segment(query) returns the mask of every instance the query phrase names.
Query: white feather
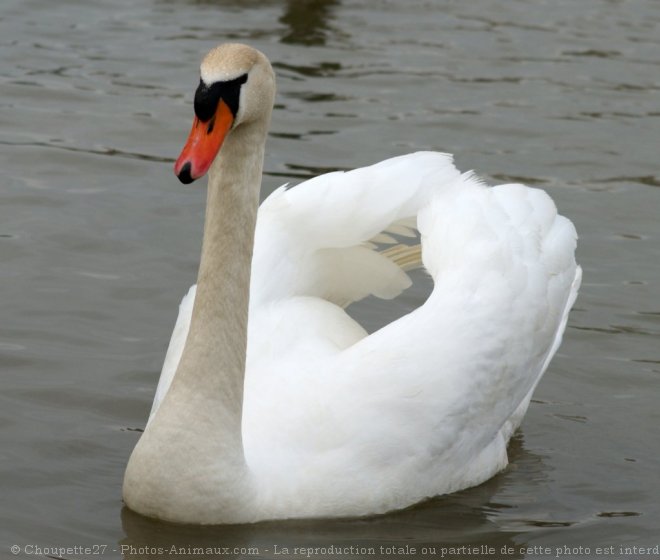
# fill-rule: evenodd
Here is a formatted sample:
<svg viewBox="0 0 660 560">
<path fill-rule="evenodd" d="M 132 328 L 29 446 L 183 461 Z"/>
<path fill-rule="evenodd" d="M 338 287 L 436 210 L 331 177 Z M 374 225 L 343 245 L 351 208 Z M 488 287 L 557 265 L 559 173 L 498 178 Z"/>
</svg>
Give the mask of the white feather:
<svg viewBox="0 0 660 560">
<path fill-rule="evenodd" d="M 506 443 L 522 419 L 534 389 L 559 344 L 582 277 L 574 259 L 576 232 L 544 192 L 519 185 L 485 186 L 469 174 L 459 175 L 449 155 L 423 152 L 391 159 L 370 167 L 320 176 L 288 190 L 279 188 L 260 206 L 253 257 L 243 420 L 245 457 L 258 487 L 259 517 L 359 515 L 405 506 L 427 497 L 464 488 L 484 481 L 506 465 Z M 403 269 L 369 242 L 385 232 L 409 237 L 417 223 L 421 234 L 423 264 L 434 280 L 433 293 L 422 306 L 369 336 L 341 307 L 371 294 L 383 298 L 394 297 L 411 284 Z M 194 287 L 183 300 L 154 403 L 153 417 L 173 377 L 183 346 L 195 296 Z"/>
</svg>

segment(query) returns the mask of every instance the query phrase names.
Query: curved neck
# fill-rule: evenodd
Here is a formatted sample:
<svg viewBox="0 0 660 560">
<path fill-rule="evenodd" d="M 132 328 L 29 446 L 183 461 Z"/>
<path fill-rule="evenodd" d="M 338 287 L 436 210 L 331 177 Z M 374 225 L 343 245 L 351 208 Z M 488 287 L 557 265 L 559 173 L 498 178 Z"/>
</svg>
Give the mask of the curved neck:
<svg viewBox="0 0 660 560">
<path fill-rule="evenodd" d="M 239 127 L 229 134 L 210 171 L 203 245 L 194 306 L 187 340 L 172 383 L 153 420 L 149 423 L 132 454 L 124 477 L 124 498 L 130 507 L 142 513 L 165 519 L 199 523 L 249 521 L 254 518 L 255 488 L 245 460 L 242 439 L 242 409 L 245 366 L 251 260 L 268 119 L 263 122 Z"/>
<path fill-rule="evenodd" d="M 244 374 L 245 370 L 251 261 L 264 154 L 265 130 L 246 125 L 231 132 L 209 172 L 209 180 L 203 242 L 196 294 L 188 337 L 170 392 L 185 392 L 190 415 L 196 415 L 196 426 L 207 424 L 208 429 L 222 437 L 233 452 L 242 454 L 241 427 Z"/>
<path fill-rule="evenodd" d="M 188 336 L 174 379 L 157 413 L 146 429 L 132 455 L 125 475 L 124 494 L 128 506 L 157 517 L 195 522 L 218 522 L 250 519 L 254 490 L 244 454 L 242 439 L 242 408 L 246 353 L 247 325 L 251 261 L 266 134 L 265 127 L 243 126 L 230 133 L 210 171 L 203 245 L 196 294 Z"/>
</svg>

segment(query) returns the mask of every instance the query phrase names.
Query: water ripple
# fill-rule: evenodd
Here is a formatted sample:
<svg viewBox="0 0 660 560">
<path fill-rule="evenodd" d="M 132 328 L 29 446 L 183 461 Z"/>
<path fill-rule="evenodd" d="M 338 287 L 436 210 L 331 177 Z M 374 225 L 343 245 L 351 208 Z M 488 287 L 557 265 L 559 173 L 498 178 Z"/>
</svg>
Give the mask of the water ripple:
<svg viewBox="0 0 660 560">
<path fill-rule="evenodd" d="M 115 148 L 100 148 L 96 149 L 62 145 L 36 141 L 32 142 L 20 142 L 0 141 L 0 145 L 11 146 L 50 148 L 72 152 L 83 153 L 97 155 L 117 157 L 155 162 L 172 163 L 176 160 L 170 157 L 166 157 L 120 150 Z"/>
</svg>

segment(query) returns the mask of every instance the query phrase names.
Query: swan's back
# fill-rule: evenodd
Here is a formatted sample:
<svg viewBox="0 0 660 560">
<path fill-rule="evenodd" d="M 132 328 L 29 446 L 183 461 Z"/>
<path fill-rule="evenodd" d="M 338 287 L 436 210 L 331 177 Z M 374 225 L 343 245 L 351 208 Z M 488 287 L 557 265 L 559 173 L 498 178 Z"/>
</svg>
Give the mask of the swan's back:
<svg viewBox="0 0 660 560">
<path fill-rule="evenodd" d="M 279 189 L 260 208 L 254 251 L 243 419 L 245 457 L 259 487 L 259 502 L 265 517 L 360 515 L 404 507 L 425 498 L 481 483 L 507 465 L 506 443 L 525 413 L 531 395 L 558 346 L 582 276 L 574 258 L 576 232 L 570 221 L 559 215 L 547 193 L 520 185 L 488 186 L 455 170 L 449 155 L 426 152 L 404 156 L 351 172 L 326 174 L 289 190 Z M 411 284 L 400 262 L 382 253 L 382 231 L 405 237 L 414 226 L 420 231 L 423 265 L 434 280 L 434 290 L 422 306 L 369 336 L 344 310 L 344 305 L 371 294 L 384 298 L 394 297 Z M 194 290 L 183 304 L 154 405 L 154 413 L 173 376 L 189 322 Z"/>
<path fill-rule="evenodd" d="M 271 507 L 302 507 L 304 515 L 331 515 L 339 500 L 349 514 L 357 515 L 405 506 L 429 496 L 453 491 L 485 481 L 507 464 L 506 443 L 523 416 L 532 393 L 559 344 L 582 275 L 574 260 L 576 233 L 570 221 L 560 215 L 547 193 L 520 185 L 487 186 L 447 165 L 451 160 L 442 154 L 413 154 L 376 165 L 384 169 L 364 168 L 362 183 L 356 186 L 350 173 L 325 177 L 327 186 L 319 181 L 318 207 L 313 210 L 312 185 L 305 185 L 305 219 L 311 231 L 292 248 L 284 242 L 287 254 L 268 254 L 267 261 L 297 269 L 299 277 L 288 297 L 281 294 L 288 286 L 275 286 L 277 275 L 258 276 L 271 284 L 265 292 L 279 295 L 252 309 L 253 324 L 247 388 L 253 399 L 246 403 L 244 431 L 248 461 L 266 483 L 266 495 L 281 483 Z M 306 293 L 304 278 L 317 278 L 322 267 L 314 259 L 315 250 L 322 253 L 328 273 L 340 266 L 346 286 L 355 278 L 360 282 L 359 297 L 380 291 L 391 297 L 407 286 L 402 269 L 377 275 L 378 264 L 362 257 L 349 267 L 351 251 L 377 252 L 360 244 L 412 215 L 421 233 L 423 264 L 434 280 L 434 290 L 423 306 L 368 336 L 332 301 L 349 299 L 356 294 L 347 289 L 324 299 L 315 291 L 323 282 L 311 282 Z M 287 325 L 287 312 L 296 306 L 297 321 Z M 332 193 L 336 187 L 342 204 L 333 206 Z M 307 258 L 287 262 L 297 249 Z M 358 219 L 363 206 L 367 225 Z M 288 204 L 295 206 L 294 187 Z M 347 216 L 331 211 L 343 207 Z M 306 355 L 304 347 L 316 348 Z"/>
</svg>

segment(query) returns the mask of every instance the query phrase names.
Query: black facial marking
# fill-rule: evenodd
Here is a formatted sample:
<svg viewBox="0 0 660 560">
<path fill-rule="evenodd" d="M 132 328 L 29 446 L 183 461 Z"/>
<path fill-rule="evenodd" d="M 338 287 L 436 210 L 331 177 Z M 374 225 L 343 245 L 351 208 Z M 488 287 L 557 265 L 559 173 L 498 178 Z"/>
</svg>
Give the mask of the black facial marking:
<svg viewBox="0 0 660 560">
<path fill-rule="evenodd" d="M 221 99 L 225 102 L 235 118 L 238 111 L 241 85 L 247 82 L 248 76 L 245 74 L 233 80 L 216 82 L 208 87 L 201 79 L 195 94 L 194 103 L 194 108 L 196 116 L 203 122 L 207 122 L 214 116 L 219 103 Z"/>
</svg>

